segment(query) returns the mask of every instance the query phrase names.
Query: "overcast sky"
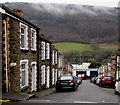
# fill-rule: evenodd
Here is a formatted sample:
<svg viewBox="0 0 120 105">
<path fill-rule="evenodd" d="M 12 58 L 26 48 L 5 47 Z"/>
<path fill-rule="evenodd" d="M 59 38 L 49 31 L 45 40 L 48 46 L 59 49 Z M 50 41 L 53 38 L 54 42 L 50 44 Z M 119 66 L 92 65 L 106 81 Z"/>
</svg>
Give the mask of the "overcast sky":
<svg viewBox="0 0 120 105">
<path fill-rule="evenodd" d="M 40 2 L 45 3 L 62 3 L 67 4 L 65 3 L 70 4 L 77 4 L 86 5 L 101 6 L 114 7 L 118 7 L 118 3 L 120 0 L 0 0 L 1 3 L 10 2 L 26 2 L 39 3 L 37 2 L 42 3 Z"/>
</svg>

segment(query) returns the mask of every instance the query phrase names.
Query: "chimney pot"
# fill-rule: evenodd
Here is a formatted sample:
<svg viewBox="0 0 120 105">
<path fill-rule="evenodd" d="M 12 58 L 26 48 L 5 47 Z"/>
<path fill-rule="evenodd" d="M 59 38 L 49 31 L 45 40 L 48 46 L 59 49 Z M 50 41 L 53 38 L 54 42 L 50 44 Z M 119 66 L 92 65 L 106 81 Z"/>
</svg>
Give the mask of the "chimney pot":
<svg viewBox="0 0 120 105">
<path fill-rule="evenodd" d="M 23 16 L 23 11 L 20 9 L 13 9 L 13 12 L 19 16 L 23 17 L 21 16 Z"/>
</svg>

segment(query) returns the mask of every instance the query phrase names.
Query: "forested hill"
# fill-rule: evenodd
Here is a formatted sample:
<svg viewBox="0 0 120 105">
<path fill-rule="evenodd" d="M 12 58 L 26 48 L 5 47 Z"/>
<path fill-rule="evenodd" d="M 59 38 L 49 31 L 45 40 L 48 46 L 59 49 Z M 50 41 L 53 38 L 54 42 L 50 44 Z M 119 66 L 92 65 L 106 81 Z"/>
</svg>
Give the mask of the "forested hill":
<svg viewBox="0 0 120 105">
<path fill-rule="evenodd" d="M 95 41 L 98 43 L 113 43 L 118 41 L 118 12 L 117 14 L 118 8 L 108 7 L 97 7 L 84 5 L 64 4 L 48 4 L 36 3 L 38 4 L 31 3 L 27 3 L 15 2 L 13 3 L 5 3 L 5 5 L 13 9 L 13 8 L 22 9 L 24 13 L 24 18 L 32 22 L 38 26 L 42 29 L 42 33 L 46 35 L 51 41 L 58 42 L 62 41 L 72 42 L 89 43 L 94 40 Z"/>
</svg>

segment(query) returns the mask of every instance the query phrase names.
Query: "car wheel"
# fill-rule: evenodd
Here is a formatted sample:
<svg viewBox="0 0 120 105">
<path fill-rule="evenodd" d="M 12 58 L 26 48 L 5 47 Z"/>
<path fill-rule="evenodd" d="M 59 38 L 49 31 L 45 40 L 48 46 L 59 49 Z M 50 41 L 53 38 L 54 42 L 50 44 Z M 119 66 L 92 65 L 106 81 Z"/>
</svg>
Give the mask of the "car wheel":
<svg viewBox="0 0 120 105">
<path fill-rule="evenodd" d="M 73 86 L 72 90 L 75 91 L 77 90 L 77 86 Z"/>
<path fill-rule="evenodd" d="M 118 94 L 118 91 L 116 90 L 116 86 L 114 89 L 114 93 L 117 94 Z"/>
<path fill-rule="evenodd" d="M 60 90 L 60 89 L 56 87 L 55 90 L 57 92 L 61 91 Z"/>
<path fill-rule="evenodd" d="M 100 83 L 100 87 L 103 87 L 102 83 Z"/>
<path fill-rule="evenodd" d="M 111 88 L 115 89 L 115 85 L 111 85 Z"/>
</svg>

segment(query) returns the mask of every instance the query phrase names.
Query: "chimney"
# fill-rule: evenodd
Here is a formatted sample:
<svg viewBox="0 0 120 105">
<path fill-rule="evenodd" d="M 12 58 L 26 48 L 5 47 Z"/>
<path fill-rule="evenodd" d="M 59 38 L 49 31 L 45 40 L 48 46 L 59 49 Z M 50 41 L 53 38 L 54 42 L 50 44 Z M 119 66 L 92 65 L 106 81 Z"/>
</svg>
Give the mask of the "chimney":
<svg viewBox="0 0 120 105">
<path fill-rule="evenodd" d="M 13 9 L 13 12 L 19 16 L 23 17 L 21 16 L 23 16 L 23 11 L 20 9 Z"/>
</svg>

